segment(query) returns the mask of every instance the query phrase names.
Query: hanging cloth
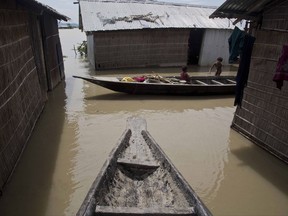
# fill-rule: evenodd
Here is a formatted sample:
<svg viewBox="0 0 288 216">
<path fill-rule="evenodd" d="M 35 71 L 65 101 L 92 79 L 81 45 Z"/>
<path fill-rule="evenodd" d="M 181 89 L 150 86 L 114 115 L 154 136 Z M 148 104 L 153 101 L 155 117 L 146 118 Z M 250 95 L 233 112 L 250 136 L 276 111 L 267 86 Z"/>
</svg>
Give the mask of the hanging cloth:
<svg viewBox="0 0 288 216">
<path fill-rule="evenodd" d="M 231 35 L 228 40 L 229 48 L 229 63 L 232 64 L 236 62 L 238 62 L 240 54 L 241 54 L 244 43 L 244 37 L 246 33 L 238 28 L 236 25 Z"/>
<path fill-rule="evenodd" d="M 240 57 L 240 62 L 236 78 L 236 91 L 234 104 L 235 106 L 237 105 L 241 107 L 244 89 L 246 87 L 248 79 L 250 66 L 252 52 L 254 43 L 256 38 L 250 35 L 246 34 L 245 33 L 244 40 L 242 51 Z"/>
<path fill-rule="evenodd" d="M 275 75 L 274 75 L 273 79 L 276 83 L 277 88 L 281 89 L 283 85 L 283 81 L 285 80 L 288 81 L 288 45 L 283 45 L 282 52 L 277 64 Z"/>
</svg>

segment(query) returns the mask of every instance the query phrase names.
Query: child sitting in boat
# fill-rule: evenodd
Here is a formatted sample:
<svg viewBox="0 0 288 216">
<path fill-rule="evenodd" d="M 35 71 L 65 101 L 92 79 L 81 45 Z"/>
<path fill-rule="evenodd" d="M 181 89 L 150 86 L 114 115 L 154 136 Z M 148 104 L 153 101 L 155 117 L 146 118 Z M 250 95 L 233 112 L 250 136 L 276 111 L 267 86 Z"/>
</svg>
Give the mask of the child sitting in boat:
<svg viewBox="0 0 288 216">
<path fill-rule="evenodd" d="M 180 74 L 180 80 L 184 80 L 187 82 L 185 83 L 190 83 L 191 81 L 190 77 L 187 71 L 188 70 L 187 66 L 183 66 L 182 68 L 182 72 Z"/>
<path fill-rule="evenodd" d="M 218 57 L 217 60 L 212 66 L 209 71 L 210 74 L 211 72 L 211 71 L 214 67 L 214 65 L 216 69 L 215 76 L 220 76 L 220 75 L 222 72 L 222 63 L 223 59 L 222 57 Z"/>
</svg>

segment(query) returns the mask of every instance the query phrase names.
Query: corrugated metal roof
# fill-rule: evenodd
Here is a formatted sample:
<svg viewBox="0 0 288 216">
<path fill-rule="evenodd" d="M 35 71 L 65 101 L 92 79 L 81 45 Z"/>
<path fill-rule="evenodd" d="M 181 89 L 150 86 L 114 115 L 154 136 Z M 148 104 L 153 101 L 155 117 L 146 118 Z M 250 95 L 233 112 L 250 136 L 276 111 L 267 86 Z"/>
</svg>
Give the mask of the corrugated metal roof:
<svg viewBox="0 0 288 216">
<path fill-rule="evenodd" d="M 80 6 L 83 28 L 84 31 L 108 31 L 117 30 L 140 29 L 149 28 L 153 29 L 160 28 L 200 28 L 223 29 L 233 29 L 234 27 L 229 19 L 209 19 L 209 15 L 213 13 L 216 8 L 197 6 L 164 4 L 139 3 L 127 2 L 123 3 L 119 2 L 112 2 L 105 0 L 107 1 L 80 1 Z"/>
<path fill-rule="evenodd" d="M 265 8 L 269 8 L 273 5 L 277 4 L 282 1 L 276 0 L 240 0 L 242 1 L 236 0 L 228 0 L 225 2 L 216 10 L 210 15 L 210 18 L 234 18 L 250 20 L 256 19 L 262 12 Z"/>
</svg>

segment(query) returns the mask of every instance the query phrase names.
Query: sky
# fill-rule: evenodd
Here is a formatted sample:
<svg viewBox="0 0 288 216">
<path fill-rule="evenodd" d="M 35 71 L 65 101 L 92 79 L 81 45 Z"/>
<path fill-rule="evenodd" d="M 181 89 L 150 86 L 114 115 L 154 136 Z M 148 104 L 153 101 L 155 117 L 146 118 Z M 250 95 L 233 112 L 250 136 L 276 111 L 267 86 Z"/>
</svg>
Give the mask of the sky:
<svg viewBox="0 0 288 216">
<path fill-rule="evenodd" d="M 51 7 L 60 13 L 70 18 L 72 19 L 68 22 L 78 23 L 78 4 L 73 4 L 73 2 L 77 2 L 77 0 L 36 0 L 39 2 L 43 4 L 47 5 Z M 200 5 L 215 6 L 219 6 L 225 2 L 225 0 L 162 0 L 160 1 L 169 2 L 179 3 L 192 4 Z"/>
</svg>

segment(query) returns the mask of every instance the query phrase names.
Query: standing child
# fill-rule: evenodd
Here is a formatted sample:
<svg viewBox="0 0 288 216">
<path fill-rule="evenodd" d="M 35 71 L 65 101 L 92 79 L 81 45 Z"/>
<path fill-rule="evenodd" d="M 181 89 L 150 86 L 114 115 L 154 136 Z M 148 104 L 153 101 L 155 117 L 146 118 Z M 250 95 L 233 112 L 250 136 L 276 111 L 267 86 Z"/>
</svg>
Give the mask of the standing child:
<svg viewBox="0 0 288 216">
<path fill-rule="evenodd" d="M 212 66 L 209 71 L 210 74 L 211 72 L 211 71 L 214 67 L 214 65 L 216 69 L 215 76 L 220 76 L 220 75 L 222 71 L 222 63 L 223 59 L 222 57 L 218 57 L 217 60 Z"/>
</svg>

